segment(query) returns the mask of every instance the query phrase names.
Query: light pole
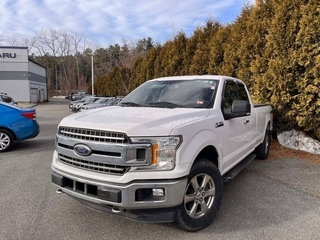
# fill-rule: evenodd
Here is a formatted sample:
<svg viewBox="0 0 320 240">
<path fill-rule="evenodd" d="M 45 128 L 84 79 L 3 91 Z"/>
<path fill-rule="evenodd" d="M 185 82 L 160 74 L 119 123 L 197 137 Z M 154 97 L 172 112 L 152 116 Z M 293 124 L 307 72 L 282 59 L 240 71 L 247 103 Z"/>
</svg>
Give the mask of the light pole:
<svg viewBox="0 0 320 240">
<path fill-rule="evenodd" d="M 91 56 L 91 61 L 92 75 L 92 95 L 94 95 L 94 74 L 93 59 L 93 53 Z"/>
</svg>

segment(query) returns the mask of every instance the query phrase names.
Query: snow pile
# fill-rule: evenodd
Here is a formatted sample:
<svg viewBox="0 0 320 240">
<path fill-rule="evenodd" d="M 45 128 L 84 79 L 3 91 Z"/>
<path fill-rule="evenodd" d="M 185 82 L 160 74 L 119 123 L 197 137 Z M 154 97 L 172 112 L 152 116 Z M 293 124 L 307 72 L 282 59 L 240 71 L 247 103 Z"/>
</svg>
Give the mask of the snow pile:
<svg viewBox="0 0 320 240">
<path fill-rule="evenodd" d="M 283 146 L 291 149 L 305 151 L 314 154 L 320 154 L 320 142 L 307 136 L 304 132 L 294 130 L 283 132 L 277 136 L 279 143 Z"/>
<path fill-rule="evenodd" d="M 60 96 L 54 96 L 51 98 L 65 98 L 67 96 L 63 96 L 59 95 Z"/>
</svg>

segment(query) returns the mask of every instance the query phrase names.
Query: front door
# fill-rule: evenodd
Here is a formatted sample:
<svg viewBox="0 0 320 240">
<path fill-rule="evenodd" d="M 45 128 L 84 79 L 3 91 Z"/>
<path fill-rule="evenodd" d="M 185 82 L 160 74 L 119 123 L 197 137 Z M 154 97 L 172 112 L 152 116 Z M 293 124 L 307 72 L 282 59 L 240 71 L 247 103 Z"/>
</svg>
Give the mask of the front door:
<svg viewBox="0 0 320 240">
<path fill-rule="evenodd" d="M 253 150 L 255 136 L 256 122 L 255 115 L 251 108 L 251 113 L 247 116 L 241 117 L 237 117 L 230 119 L 224 121 L 224 133 L 221 137 L 222 141 L 222 149 L 224 161 L 223 166 L 224 171 L 230 169 Z M 223 113 L 231 113 L 232 105 L 235 100 L 242 100 L 249 101 L 249 99 L 246 91 L 244 85 L 241 84 L 234 81 L 226 81 L 224 88 L 223 99 L 221 109 Z"/>
</svg>

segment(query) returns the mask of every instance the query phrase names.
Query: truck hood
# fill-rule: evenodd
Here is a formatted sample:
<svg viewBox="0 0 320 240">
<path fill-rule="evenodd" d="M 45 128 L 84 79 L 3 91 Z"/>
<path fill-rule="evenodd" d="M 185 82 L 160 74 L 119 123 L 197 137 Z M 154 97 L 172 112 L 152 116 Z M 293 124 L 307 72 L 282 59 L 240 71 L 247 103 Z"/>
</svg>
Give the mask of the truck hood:
<svg viewBox="0 0 320 240">
<path fill-rule="evenodd" d="M 175 128 L 188 123 L 207 117 L 209 114 L 209 109 L 178 108 L 171 109 L 167 108 L 156 108 L 134 107 L 129 107 L 113 106 L 111 107 L 95 109 L 73 114 L 65 118 L 61 121 L 60 126 L 70 126 L 78 128 L 95 129 L 117 132 L 121 132 L 125 133 L 129 136 L 165 136 L 170 135 L 170 132 Z"/>
</svg>

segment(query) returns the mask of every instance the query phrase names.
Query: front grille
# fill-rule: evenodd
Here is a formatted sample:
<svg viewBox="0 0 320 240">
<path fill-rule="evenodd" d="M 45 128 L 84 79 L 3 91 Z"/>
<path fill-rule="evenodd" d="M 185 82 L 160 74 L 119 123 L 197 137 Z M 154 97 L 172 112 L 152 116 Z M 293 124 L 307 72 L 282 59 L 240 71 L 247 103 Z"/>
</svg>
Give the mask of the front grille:
<svg viewBox="0 0 320 240">
<path fill-rule="evenodd" d="M 73 128 L 69 127 L 60 127 L 58 133 L 59 135 L 72 138 L 86 140 L 99 142 L 114 143 L 129 143 L 129 140 L 127 136 L 123 133 L 118 133 L 105 131 L 90 129 Z"/>
<path fill-rule="evenodd" d="M 70 157 L 60 154 L 59 155 L 59 159 L 62 163 L 76 167 L 82 169 L 100 173 L 106 173 L 118 175 L 122 175 L 128 171 L 130 167 L 126 167 L 117 165 L 89 161 Z"/>
</svg>

